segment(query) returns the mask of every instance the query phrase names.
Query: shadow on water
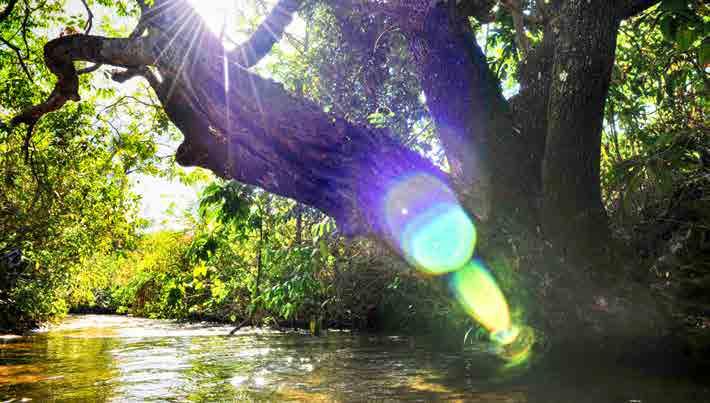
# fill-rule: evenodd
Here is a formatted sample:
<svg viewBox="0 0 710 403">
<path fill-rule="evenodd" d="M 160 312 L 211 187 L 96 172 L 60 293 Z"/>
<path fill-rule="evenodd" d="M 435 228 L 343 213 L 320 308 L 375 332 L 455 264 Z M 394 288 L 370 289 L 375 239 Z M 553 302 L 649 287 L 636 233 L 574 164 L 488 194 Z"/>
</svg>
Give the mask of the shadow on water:
<svg viewBox="0 0 710 403">
<path fill-rule="evenodd" d="M 575 360 L 513 377 L 500 375 L 501 364 L 484 352 L 468 351 L 464 353 L 438 350 L 434 342 L 414 343 L 412 339 L 392 336 L 371 336 L 337 332 L 318 338 L 299 333 L 278 333 L 255 330 L 240 331 L 235 337 L 226 337 L 229 327 L 111 316 L 73 316 L 60 325 L 25 337 L 0 339 L 0 402 L 30 399 L 37 401 L 210 401 L 239 400 L 294 401 L 429 401 L 436 400 L 490 402 L 710 402 L 710 385 L 670 376 L 654 376 L 630 369 Z"/>
</svg>

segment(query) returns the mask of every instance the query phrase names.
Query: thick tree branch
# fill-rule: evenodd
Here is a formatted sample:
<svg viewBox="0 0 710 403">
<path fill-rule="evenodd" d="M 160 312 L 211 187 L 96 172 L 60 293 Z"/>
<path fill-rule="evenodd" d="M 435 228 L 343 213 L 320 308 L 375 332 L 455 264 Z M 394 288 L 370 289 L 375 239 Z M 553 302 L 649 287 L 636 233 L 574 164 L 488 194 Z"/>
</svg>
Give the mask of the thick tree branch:
<svg viewBox="0 0 710 403">
<path fill-rule="evenodd" d="M 287 93 L 282 86 L 253 74 L 232 59 L 225 65 L 222 45 L 187 4 L 179 0 L 157 1 L 148 22 L 150 35 L 132 39 L 112 39 L 83 35 L 73 35 L 53 40 L 45 46 L 45 63 L 58 79 L 55 89 L 47 101 L 18 115 L 12 122 L 33 124 L 44 114 L 61 108 L 67 100 L 78 100 L 78 81 L 74 61 L 87 61 L 125 67 L 126 71 L 113 75 L 119 81 L 138 75 L 146 77 L 158 96 L 168 116 L 186 137 L 175 155 L 180 164 L 201 166 L 210 169 L 220 176 L 259 186 L 270 192 L 295 199 L 319 209 L 335 218 L 345 234 L 373 233 L 387 236 L 384 214 L 385 196 L 393 184 L 407 175 L 422 173 L 447 181 L 447 177 L 427 160 L 398 143 L 386 131 L 353 124 L 326 113 L 317 105 Z M 146 66 L 151 66 L 159 72 L 159 76 L 152 75 Z"/>
<path fill-rule="evenodd" d="M 185 165 L 198 165 L 207 167 L 219 175 L 262 187 L 270 192 L 289 197 L 322 210 L 337 220 L 342 231 L 347 234 L 367 233 L 384 234 L 383 202 L 389 187 L 400 178 L 417 172 L 430 174 L 446 181 L 446 177 L 428 161 L 393 140 L 388 132 L 355 125 L 322 112 L 320 107 L 304 99 L 294 97 L 284 91 L 282 86 L 259 77 L 237 65 L 229 66 L 229 87 L 224 87 L 222 63 L 200 63 L 191 76 L 208 78 L 190 91 L 184 91 L 179 86 L 173 97 L 183 97 L 179 102 L 170 97 L 169 102 L 178 107 L 189 105 L 192 114 L 202 114 L 203 118 L 181 122 L 185 126 L 199 122 L 209 122 L 209 135 L 200 135 L 198 130 L 182 130 L 186 137 L 178 152 L 178 161 Z M 187 112 L 174 113 L 174 121 Z"/>
<path fill-rule="evenodd" d="M 509 105 L 503 97 L 498 80 L 489 69 L 486 57 L 476 42 L 466 19 L 452 13 L 442 5 L 429 10 L 422 31 L 409 33 L 411 50 L 419 69 L 420 81 L 425 92 L 429 110 L 437 126 L 440 138 L 445 149 L 451 172 L 459 187 L 460 193 L 466 196 L 469 209 L 483 217 L 491 214 L 505 216 L 530 213 L 529 204 L 534 192 L 528 191 L 525 179 L 530 173 L 525 171 L 527 164 L 521 164 L 528 152 L 524 148 L 524 144 L 514 131 Z"/>
<path fill-rule="evenodd" d="M 56 75 L 58 80 L 50 96 L 41 104 L 29 108 L 23 111 L 12 120 L 11 124 L 15 125 L 23 123 L 33 125 L 45 114 L 58 110 L 69 100 L 78 101 L 80 97 L 78 92 L 79 88 L 78 73 L 74 65 L 74 61 L 87 61 L 99 64 L 108 64 L 126 67 L 134 67 L 149 64 L 153 62 L 147 40 L 114 39 L 84 35 L 70 35 L 48 42 L 44 49 L 45 63 L 52 73 Z"/>
<path fill-rule="evenodd" d="M 247 68 L 251 67 L 259 62 L 265 55 L 269 53 L 274 44 L 280 40 L 286 28 L 292 20 L 294 14 L 301 4 L 302 0 L 280 0 L 270 13 L 251 36 L 248 41 L 242 44 L 231 52 L 230 58 L 239 64 Z"/>
</svg>

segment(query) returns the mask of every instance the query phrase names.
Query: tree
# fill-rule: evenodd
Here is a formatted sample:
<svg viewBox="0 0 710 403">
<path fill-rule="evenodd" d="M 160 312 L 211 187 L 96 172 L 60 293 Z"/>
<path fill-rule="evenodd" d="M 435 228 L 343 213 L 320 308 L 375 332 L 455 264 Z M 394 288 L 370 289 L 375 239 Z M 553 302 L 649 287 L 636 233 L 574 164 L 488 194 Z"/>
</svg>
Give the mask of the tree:
<svg viewBox="0 0 710 403">
<path fill-rule="evenodd" d="M 147 129 L 134 121 L 119 128 L 114 125 L 117 117 L 156 115 L 156 108 L 139 108 L 127 105 L 133 94 L 126 94 L 116 100 L 114 92 L 100 88 L 86 98 L 88 102 L 70 105 L 46 118 L 30 131 L 0 125 L 0 265 L 0 328 L 7 330 L 24 330 L 65 314 L 69 304 L 85 298 L 96 283 L 105 278 L 90 262 L 115 251 L 130 247 L 144 223 L 138 216 L 138 199 L 129 192 L 129 173 L 139 171 L 152 171 L 158 160 L 155 142 L 144 138 Z M 40 53 L 44 41 L 38 40 L 40 33 L 57 25 L 56 14 L 61 9 L 57 3 L 43 3 L 44 7 L 37 7 L 30 2 L 13 2 L 0 13 L 0 114 L 4 119 L 14 111 L 41 100 L 41 94 L 35 94 L 33 78 L 45 77 L 41 62 L 33 56 Z M 111 97 L 109 106 L 102 102 Z"/>
<path fill-rule="evenodd" d="M 47 67 L 58 79 L 46 101 L 21 111 L 12 119 L 11 126 L 27 125 L 29 134 L 43 115 L 60 109 L 69 101 L 79 101 L 79 76 L 95 69 L 76 70 L 75 61 L 119 66 L 112 79 L 122 82 L 139 75 L 147 80 L 157 95 L 167 116 L 185 136 L 175 158 L 181 165 L 206 167 L 222 177 L 233 179 L 312 206 L 335 218 L 343 234 L 374 234 L 397 246 L 384 224 L 382 203 L 392 184 L 411 172 L 424 172 L 454 186 L 463 205 L 479 216 L 490 254 L 509 254 L 494 235 L 504 224 L 520 238 L 536 238 L 530 243 L 541 244 L 537 236 L 539 226 L 568 268 L 558 278 L 584 288 L 587 268 L 607 273 L 605 287 L 615 275 L 607 257 L 612 243 L 600 188 L 600 155 L 604 108 L 613 69 L 617 35 L 622 22 L 659 3 L 653 0 L 581 1 L 501 1 L 499 11 L 492 13 L 496 1 L 374 1 L 341 0 L 331 3 L 334 15 L 358 13 L 397 29 L 404 35 L 450 168 L 450 176 L 390 136 L 387 130 L 351 122 L 336 114 L 326 113 L 315 103 L 287 92 L 282 86 L 249 71 L 282 35 L 300 1 L 281 0 L 248 41 L 229 53 L 184 0 L 155 0 L 152 5 L 136 0 L 142 17 L 129 38 L 108 38 L 83 34 L 64 36 L 47 42 L 44 52 Z M 519 56 L 519 93 L 507 101 L 502 94 L 499 80 L 476 41 L 472 25 L 497 18 L 509 18 Z M 600 306 L 597 286 L 576 296 L 588 310 Z M 10 2 L 2 16 L 11 13 L 16 2 Z"/>
</svg>

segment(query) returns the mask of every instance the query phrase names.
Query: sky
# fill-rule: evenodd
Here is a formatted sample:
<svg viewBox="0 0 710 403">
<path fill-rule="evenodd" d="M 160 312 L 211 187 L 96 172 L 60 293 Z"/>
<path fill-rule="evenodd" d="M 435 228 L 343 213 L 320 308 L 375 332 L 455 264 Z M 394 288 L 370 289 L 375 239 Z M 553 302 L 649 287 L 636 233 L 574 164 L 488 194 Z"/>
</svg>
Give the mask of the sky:
<svg viewBox="0 0 710 403">
<path fill-rule="evenodd" d="M 151 223 L 147 230 L 148 232 L 162 229 L 173 230 L 181 230 L 186 227 L 183 218 L 183 212 L 187 210 L 193 210 L 196 206 L 198 195 L 202 187 L 201 185 L 187 186 L 176 180 L 140 174 L 132 175 L 131 182 L 132 191 L 141 196 L 140 207 L 140 215 Z"/>
</svg>

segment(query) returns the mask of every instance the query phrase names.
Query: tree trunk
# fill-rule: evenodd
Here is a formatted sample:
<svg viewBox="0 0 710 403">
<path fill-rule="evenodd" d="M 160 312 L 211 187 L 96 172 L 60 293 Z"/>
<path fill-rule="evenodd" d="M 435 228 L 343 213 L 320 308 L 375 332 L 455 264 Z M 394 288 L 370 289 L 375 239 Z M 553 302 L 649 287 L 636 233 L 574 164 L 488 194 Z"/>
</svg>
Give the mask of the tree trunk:
<svg viewBox="0 0 710 403">
<path fill-rule="evenodd" d="M 528 307 L 529 318 L 545 329 L 550 340 L 605 345 L 604 338 L 623 343 L 638 337 L 653 339 L 664 324 L 648 291 L 628 281 L 628 257 L 608 252 L 613 249 L 607 218 L 601 199 L 599 163 L 603 112 L 613 64 L 617 32 L 621 18 L 616 5 L 569 1 L 549 15 L 543 30 L 545 36 L 528 54 L 520 66 L 521 91 L 509 103 L 504 100 L 484 56 L 471 35 L 467 21 L 460 21 L 444 4 L 431 9 L 420 29 L 411 30 L 412 50 L 420 70 L 420 77 L 430 111 L 437 125 L 455 181 L 463 184 L 462 199 L 467 202 L 473 193 L 474 203 L 466 203 L 477 214 L 481 198 L 492 207 L 490 217 L 479 225 L 479 252 L 494 270 L 515 281 L 507 286 L 510 295 L 528 295 L 516 302 Z M 612 268 L 617 268 L 616 276 L 598 275 Z M 540 238 L 540 224 L 551 244 Z"/>
<path fill-rule="evenodd" d="M 520 137 L 519 130 L 514 129 L 513 118 L 509 105 L 503 97 L 497 80 L 489 68 L 485 56 L 476 42 L 467 19 L 460 16 L 443 4 L 431 9 L 423 23 L 423 29 L 410 31 L 411 49 L 420 73 L 420 81 L 425 92 L 428 107 L 439 131 L 439 136 L 445 149 L 451 173 L 464 202 L 472 212 L 482 218 L 499 217 L 528 221 L 535 215 L 535 197 L 539 192 L 539 159 L 527 150 L 529 141 Z"/>
<path fill-rule="evenodd" d="M 611 241 L 606 213 L 601 199 L 600 166 L 601 138 L 604 108 L 614 63 L 617 33 L 620 21 L 612 3 L 567 1 L 560 11 L 559 34 L 555 48 L 547 120 L 548 125 L 543 168 L 544 197 L 543 212 L 545 233 L 567 257 L 579 257 L 586 261 L 599 261 L 594 256 L 606 255 Z"/>
<path fill-rule="evenodd" d="M 260 220 L 259 227 L 259 237 L 257 253 L 256 260 L 257 271 L 255 279 L 255 286 L 253 295 L 251 300 L 256 301 L 260 296 L 260 286 L 262 274 L 263 261 L 262 260 L 262 255 L 264 247 L 264 242 L 265 240 L 263 228 L 263 221 L 264 217 L 262 216 Z M 254 309 L 257 310 L 257 305 L 254 305 Z"/>
</svg>

